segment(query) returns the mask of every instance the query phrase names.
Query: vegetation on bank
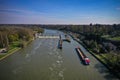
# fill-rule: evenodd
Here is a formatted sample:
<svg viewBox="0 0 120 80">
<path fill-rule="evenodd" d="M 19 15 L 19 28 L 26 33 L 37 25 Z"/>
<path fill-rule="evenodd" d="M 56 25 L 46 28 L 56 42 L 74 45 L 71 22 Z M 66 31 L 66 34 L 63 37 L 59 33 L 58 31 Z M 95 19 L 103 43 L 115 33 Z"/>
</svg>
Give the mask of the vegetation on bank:
<svg viewBox="0 0 120 80">
<path fill-rule="evenodd" d="M 42 28 L 35 26 L 32 27 L 26 26 L 27 27 L 23 26 L 25 27 L 21 26 L 15 26 L 1 25 L 0 28 L 0 58 L 1 58 L 11 53 L 12 52 L 14 52 L 14 50 L 18 50 L 17 49 L 25 47 L 26 45 L 34 39 L 36 33 L 42 33 L 44 30 Z"/>
<path fill-rule="evenodd" d="M 79 35 L 77 37 L 86 45 L 88 49 L 92 51 L 97 58 L 99 58 L 102 62 L 108 66 L 109 66 L 110 69 L 116 73 L 118 73 L 118 76 L 120 76 L 120 73 L 119 75 L 120 69 L 119 71 L 120 67 L 120 43 L 119 36 L 120 38 L 119 34 L 120 28 L 118 28 L 115 30 L 116 27 L 114 25 L 114 27 L 112 26 L 102 28 L 104 27 L 102 25 L 98 30 L 98 32 L 90 30 L 92 31 L 89 31 L 89 30 L 81 34 L 80 32 Z M 101 37 L 105 35 L 109 35 L 109 37 Z M 106 31 L 104 31 L 104 29 L 105 28 L 106 28 Z M 99 29 L 101 29 L 100 33 L 99 30 Z M 90 27 L 89 25 L 88 28 Z M 93 26 L 92 28 L 94 28 Z"/>
</svg>

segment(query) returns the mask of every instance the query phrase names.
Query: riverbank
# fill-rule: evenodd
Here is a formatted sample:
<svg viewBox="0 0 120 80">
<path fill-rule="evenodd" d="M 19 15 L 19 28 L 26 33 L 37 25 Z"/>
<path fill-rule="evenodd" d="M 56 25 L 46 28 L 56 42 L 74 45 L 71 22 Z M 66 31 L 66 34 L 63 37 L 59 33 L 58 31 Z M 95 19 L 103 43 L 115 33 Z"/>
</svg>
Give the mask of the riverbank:
<svg viewBox="0 0 120 80">
<path fill-rule="evenodd" d="M 4 53 L 0 54 L 0 61 L 6 58 L 16 52 L 22 48 L 16 48 L 18 47 L 14 48 L 10 50 L 6 53 Z"/>
<path fill-rule="evenodd" d="M 0 53 L 0 61 L 8 57 L 21 49 L 22 49 L 22 47 L 18 47 L 18 46 L 20 42 L 13 42 L 15 43 L 10 45 L 10 50 L 9 50 L 5 53 Z M 25 47 L 30 44 L 33 40 L 34 39 L 30 40 L 24 43 L 24 47 Z"/>
<path fill-rule="evenodd" d="M 107 68 L 109 69 L 110 73 L 114 74 L 116 76 L 120 79 L 120 75 L 119 72 L 114 71 L 109 64 L 111 63 L 107 63 L 110 61 L 107 60 L 106 62 L 106 58 L 101 54 L 97 54 L 93 52 L 91 51 L 93 50 L 91 50 L 81 41 L 72 34 L 69 34 L 72 38 L 80 44 L 93 56 L 99 61 Z"/>
</svg>

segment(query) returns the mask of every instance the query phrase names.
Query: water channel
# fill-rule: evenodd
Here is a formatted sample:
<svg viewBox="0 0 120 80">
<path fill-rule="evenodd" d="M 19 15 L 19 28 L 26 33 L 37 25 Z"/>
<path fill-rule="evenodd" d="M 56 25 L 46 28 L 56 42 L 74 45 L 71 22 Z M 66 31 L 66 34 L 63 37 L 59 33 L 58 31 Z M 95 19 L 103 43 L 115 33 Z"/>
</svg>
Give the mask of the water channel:
<svg viewBox="0 0 120 80">
<path fill-rule="evenodd" d="M 25 48 L 20 50 L 12 55 L 1 61 L 0 62 L 0 80 L 119 80 L 109 72 L 103 64 L 102 64 L 97 60 L 82 47 L 83 46 L 79 44 L 71 38 L 71 43 L 65 42 L 63 42 L 63 48 L 62 50 L 58 49 L 58 40 L 60 39 L 40 39 L 38 38 L 31 43 Z M 91 62 L 90 65 L 86 66 L 82 64 L 80 59 L 79 59 L 78 55 L 75 50 L 75 49 L 77 46 L 81 46 L 80 47 L 83 51 L 90 59 Z M 44 34 L 53 34 L 57 35 L 61 34 L 63 39 L 64 37 L 64 33 L 54 30 L 45 30 Z"/>
</svg>

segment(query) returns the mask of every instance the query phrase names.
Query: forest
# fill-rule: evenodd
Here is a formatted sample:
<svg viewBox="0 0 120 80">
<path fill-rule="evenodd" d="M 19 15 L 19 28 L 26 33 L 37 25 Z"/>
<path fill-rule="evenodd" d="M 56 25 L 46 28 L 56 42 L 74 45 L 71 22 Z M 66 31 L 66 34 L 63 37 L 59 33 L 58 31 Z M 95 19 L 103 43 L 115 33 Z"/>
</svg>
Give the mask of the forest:
<svg viewBox="0 0 120 80">
<path fill-rule="evenodd" d="M 25 47 L 27 44 L 28 43 L 32 40 L 34 39 L 35 35 L 35 33 L 42 33 L 44 30 L 41 28 L 37 26 L 32 26 L 32 27 L 29 25 L 0 25 L 0 49 L 4 49 L 3 48 L 7 50 L 5 51 L 7 51 L 15 47 Z"/>
</svg>

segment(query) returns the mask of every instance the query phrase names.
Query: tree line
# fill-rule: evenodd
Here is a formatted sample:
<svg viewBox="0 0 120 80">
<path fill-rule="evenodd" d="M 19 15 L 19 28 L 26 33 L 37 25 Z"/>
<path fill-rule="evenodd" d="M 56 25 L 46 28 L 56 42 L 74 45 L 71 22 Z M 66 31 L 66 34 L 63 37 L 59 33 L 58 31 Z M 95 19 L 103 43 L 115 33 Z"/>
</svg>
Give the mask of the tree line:
<svg viewBox="0 0 120 80">
<path fill-rule="evenodd" d="M 9 48 L 9 45 L 13 43 L 14 42 L 19 41 L 17 42 L 24 42 L 22 41 L 26 42 L 29 41 L 33 39 L 36 32 L 41 33 L 44 31 L 43 29 L 37 26 L 31 26 L 33 27 L 28 26 L 24 26 L 20 25 L 19 26 L 13 25 L 0 25 L 0 48 Z M 18 43 L 20 44 L 17 46 L 21 46 L 22 43 Z"/>
</svg>

